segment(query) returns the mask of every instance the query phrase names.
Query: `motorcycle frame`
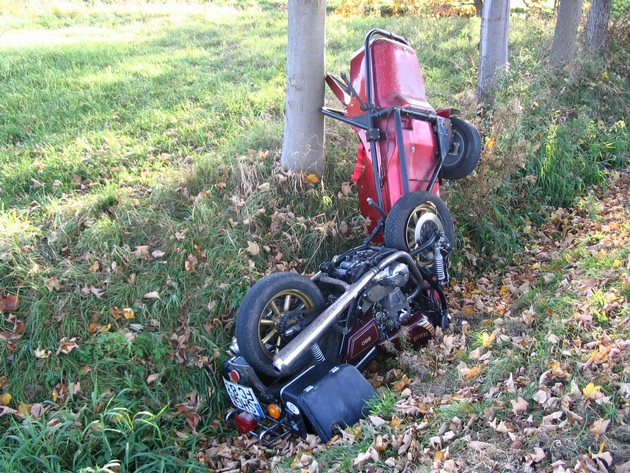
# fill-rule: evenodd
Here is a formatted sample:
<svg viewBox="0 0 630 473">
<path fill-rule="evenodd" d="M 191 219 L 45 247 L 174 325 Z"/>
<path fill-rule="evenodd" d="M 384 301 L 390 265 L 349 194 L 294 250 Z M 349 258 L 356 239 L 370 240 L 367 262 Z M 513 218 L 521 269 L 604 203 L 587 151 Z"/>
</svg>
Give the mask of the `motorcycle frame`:
<svg viewBox="0 0 630 473">
<path fill-rule="evenodd" d="M 409 43 L 404 38 L 380 29 L 374 29 L 367 33 L 364 44 L 366 103 L 362 103 L 356 91 L 347 80 L 345 85 L 332 76 L 327 74 L 326 81 L 333 92 L 345 104 L 344 98 L 356 97 L 361 104 L 362 114 L 352 117 L 347 116 L 344 111 L 322 107 L 321 112 L 326 116 L 348 124 L 358 130 L 363 130 L 370 149 L 370 158 L 373 171 L 374 185 L 377 202 L 367 202 L 376 209 L 381 217 L 368 241 L 372 240 L 379 230 L 382 230 L 386 216 L 386 207 L 383 195 L 383 184 L 381 178 L 383 160 L 378 142 L 384 137 L 377 125 L 378 120 L 387 116 L 393 116 L 395 131 L 396 151 L 399 158 L 403 195 L 410 192 L 407 161 L 403 135 L 403 118 L 425 121 L 431 123 L 437 140 L 437 161 L 425 190 L 432 192 L 440 176 L 443 164 L 451 145 L 449 117 L 457 112 L 451 109 L 439 109 L 434 113 L 409 107 L 393 106 L 379 109 L 375 103 L 373 74 L 374 70 L 373 47 L 375 37 L 380 36 L 409 47 Z"/>
</svg>

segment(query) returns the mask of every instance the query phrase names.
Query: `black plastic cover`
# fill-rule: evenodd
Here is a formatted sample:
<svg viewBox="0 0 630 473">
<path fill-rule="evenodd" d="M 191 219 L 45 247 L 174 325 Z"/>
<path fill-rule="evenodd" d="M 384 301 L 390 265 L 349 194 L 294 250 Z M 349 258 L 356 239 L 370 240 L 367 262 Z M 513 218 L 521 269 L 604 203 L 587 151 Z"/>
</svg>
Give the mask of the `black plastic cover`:
<svg viewBox="0 0 630 473">
<path fill-rule="evenodd" d="M 287 410 L 294 416 L 304 416 L 315 432 L 319 435 L 323 442 L 327 442 L 334 436 L 336 431 L 352 425 L 368 414 L 367 402 L 376 395 L 374 388 L 363 376 L 356 367 L 346 364 L 336 366 L 328 361 L 310 367 L 283 388 L 281 392 L 281 398 Z"/>
</svg>

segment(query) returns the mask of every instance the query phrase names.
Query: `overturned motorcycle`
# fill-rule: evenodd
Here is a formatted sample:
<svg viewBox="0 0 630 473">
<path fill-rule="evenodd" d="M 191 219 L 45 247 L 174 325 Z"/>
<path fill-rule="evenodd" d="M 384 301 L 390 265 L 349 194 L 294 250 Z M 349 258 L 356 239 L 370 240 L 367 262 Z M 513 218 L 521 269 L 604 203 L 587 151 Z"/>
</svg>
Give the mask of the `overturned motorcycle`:
<svg viewBox="0 0 630 473">
<path fill-rule="evenodd" d="M 271 444 L 293 431 L 303 436 L 308 432 L 315 432 L 326 442 L 340 429 L 352 424 L 365 415 L 368 404 L 376 392 L 361 373 L 380 348 L 411 346 L 416 348 L 425 344 L 433 337 L 436 327 L 446 328 L 451 321 L 443 288 L 448 281 L 447 264 L 451 248 L 452 220 L 444 207 L 439 215 L 434 204 L 418 193 L 410 193 L 398 203 L 422 197 L 402 217 L 413 236 L 416 248 L 410 251 L 380 246 L 363 245 L 320 265 L 320 270 L 310 279 L 295 273 L 274 273 L 259 280 L 246 295 L 237 315 L 236 338 L 231 347 L 233 355 L 224 365 L 224 384 L 235 408 L 228 416 L 241 432 L 256 434 L 264 444 Z M 397 216 L 400 209 L 407 210 L 408 205 L 395 205 L 386 222 Z"/>
<path fill-rule="evenodd" d="M 323 114 L 350 124 L 360 137 L 357 166 L 353 180 L 357 181 L 361 213 L 372 222 L 372 232 L 364 244 L 320 265 L 318 272 L 310 279 L 295 273 L 275 273 L 261 279 L 248 291 L 237 314 L 235 339 L 230 346 L 232 355 L 223 365 L 224 385 L 235 408 L 227 416 L 241 432 L 256 435 L 262 443 L 269 445 L 294 432 L 301 436 L 316 432 L 325 443 L 338 431 L 364 417 L 376 392 L 361 372 L 381 349 L 424 346 L 434 336 L 437 327 L 446 328 L 451 323 L 444 288 L 448 281 L 448 261 L 454 245 L 454 224 L 449 209 L 438 195 L 442 177 L 453 179 L 465 177 L 473 171 L 480 159 L 480 135 L 469 123 L 452 116 L 452 110 L 434 110 L 427 102 L 415 53 L 404 39 L 380 30 L 373 30 L 366 35 L 365 46 L 356 53 L 351 64 L 351 79 L 326 78 L 330 87 L 345 106 L 345 111 L 322 109 Z"/>
</svg>

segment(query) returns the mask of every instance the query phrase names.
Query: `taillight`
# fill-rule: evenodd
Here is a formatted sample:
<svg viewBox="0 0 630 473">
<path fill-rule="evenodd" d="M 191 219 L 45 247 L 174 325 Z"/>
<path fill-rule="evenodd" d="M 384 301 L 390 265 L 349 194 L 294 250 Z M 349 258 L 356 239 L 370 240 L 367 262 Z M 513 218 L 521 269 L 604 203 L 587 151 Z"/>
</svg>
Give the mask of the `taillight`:
<svg viewBox="0 0 630 473">
<path fill-rule="evenodd" d="M 250 413 L 246 412 L 241 412 L 236 415 L 234 419 L 236 426 L 241 433 L 246 434 L 255 429 L 258 425 L 256 418 Z"/>
<path fill-rule="evenodd" d="M 235 370 L 231 370 L 229 373 L 229 375 L 232 380 L 233 381 L 237 383 L 240 379 L 240 374 Z"/>
</svg>

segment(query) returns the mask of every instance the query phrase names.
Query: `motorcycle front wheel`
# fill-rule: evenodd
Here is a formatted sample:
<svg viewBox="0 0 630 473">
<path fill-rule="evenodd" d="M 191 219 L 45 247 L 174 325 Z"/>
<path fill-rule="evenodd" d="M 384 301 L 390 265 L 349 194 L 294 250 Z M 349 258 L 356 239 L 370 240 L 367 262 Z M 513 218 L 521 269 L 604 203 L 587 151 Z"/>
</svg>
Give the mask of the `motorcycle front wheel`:
<svg viewBox="0 0 630 473">
<path fill-rule="evenodd" d="M 452 249 L 453 245 L 455 232 L 452 216 L 445 202 L 435 194 L 425 191 L 418 191 L 405 194 L 395 203 L 385 221 L 384 236 L 384 243 L 387 247 L 410 252 L 420 247 L 438 230 L 443 232 Z M 433 265 L 433 253 L 431 247 L 417 255 L 419 263 L 423 265 Z"/>
<path fill-rule="evenodd" d="M 316 317 L 318 310 L 324 303 L 324 298 L 320 290 L 310 279 L 295 273 L 275 273 L 258 280 L 246 295 L 237 313 L 236 328 L 237 343 L 242 356 L 259 373 L 270 376 L 278 376 L 272 364 L 274 355 L 301 331 L 303 327 Z M 304 365 L 309 358 L 305 358 L 295 367 L 296 371 Z"/>
</svg>

